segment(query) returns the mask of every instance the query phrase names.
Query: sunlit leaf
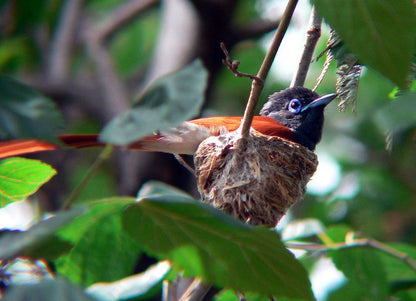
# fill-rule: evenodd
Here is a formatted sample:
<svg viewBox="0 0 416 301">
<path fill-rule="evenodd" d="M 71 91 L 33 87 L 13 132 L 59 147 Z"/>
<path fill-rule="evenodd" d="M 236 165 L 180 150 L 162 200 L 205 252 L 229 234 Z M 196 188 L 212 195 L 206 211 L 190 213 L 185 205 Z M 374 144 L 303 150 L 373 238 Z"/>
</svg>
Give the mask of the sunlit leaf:
<svg viewBox="0 0 416 301">
<path fill-rule="evenodd" d="M 401 87 L 406 87 L 408 84 L 407 79 L 413 54 L 415 49 L 414 45 L 416 29 L 415 15 L 414 11 L 415 7 L 412 0 L 352 0 L 348 1 L 340 0 L 310 0 L 316 6 L 320 14 L 337 32 L 350 49 L 356 54 L 361 62 L 375 69 Z"/>
<path fill-rule="evenodd" d="M 207 72 L 203 66 L 201 61 L 199 59 L 185 68 L 172 74 L 158 80 L 148 89 L 140 99 L 138 105 L 117 117 L 108 124 L 101 133 L 100 140 L 104 142 L 119 145 L 127 145 L 137 140 L 142 137 L 150 134 L 157 130 L 166 128 L 176 126 L 185 120 L 194 117 L 198 114 L 204 99 L 204 93 L 207 83 Z"/>
<path fill-rule="evenodd" d="M 15 157 L 17 158 L 10 158 L 0 161 L 0 206 L 3 206 L 14 201 L 19 201 L 34 193 L 57 172 L 50 166 L 40 161 Z"/>
<path fill-rule="evenodd" d="M 251 227 L 240 222 L 207 204 L 201 203 L 174 193 L 170 197 L 166 194 L 144 197 L 137 203 L 130 206 L 123 212 L 122 219 L 123 228 L 148 252 L 162 259 L 170 259 L 177 268 L 185 270 L 185 275 L 192 276 L 198 275 L 207 281 L 222 287 L 227 287 L 242 291 L 253 291 L 267 295 L 273 295 L 277 297 L 290 297 L 309 300 L 313 299 L 309 281 L 305 270 L 289 251 L 284 247 L 277 233 L 261 227 Z"/>
<path fill-rule="evenodd" d="M 87 292 L 103 301 L 111 301 L 129 299 L 135 297 L 141 296 L 147 293 L 158 284 L 160 284 L 163 278 L 169 270 L 170 266 L 168 262 L 162 261 L 148 268 L 145 272 L 127 277 L 111 283 L 97 283 L 91 286 L 87 290 Z"/>
</svg>

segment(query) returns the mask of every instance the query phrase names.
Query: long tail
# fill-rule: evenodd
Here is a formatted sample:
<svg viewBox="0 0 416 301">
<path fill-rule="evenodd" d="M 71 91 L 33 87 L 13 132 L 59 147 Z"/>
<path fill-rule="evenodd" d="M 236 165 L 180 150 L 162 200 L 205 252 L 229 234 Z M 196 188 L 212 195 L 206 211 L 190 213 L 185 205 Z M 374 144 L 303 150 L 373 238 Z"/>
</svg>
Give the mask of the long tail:
<svg viewBox="0 0 416 301">
<path fill-rule="evenodd" d="M 182 123 L 180 126 L 163 131 L 159 134 L 145 137 L 127 146 L 126 148 L 141 151 L 149 151 L 182 154 L 193 154 L 201 142 L 208 137 L 213 135 L 215 136 L 230 131 L 236 131 L 240 125 L 241 117 L 235 116 L 230 117 L 213 117 L 197 119 Z M 55 150 L 62 147 L 59 145 L 33 139 L 25 139 L 0 142 L 0 159 L 8 157 L 22 155 L 37 152 Z M 257 131 L 265 135 L 272 136 L 276 136 L 294 141 L 296 141 L 295 133 L 290 129 L 270 118 L 262 116 L 254 116 L 252 127 Z M 62 144 L 72 148 L 83 148 L 99 146 L 105 145 L 98 140 L 98 134 L 84 134 L 82 135 L 65 135 L 58 137 L 62 142 Z"/>
<path fill-rule="evenodd" d="M 61 146 L 57 144 L 52 143 L 33 139 L 23 139 L 19 140 L 14 140 L 10 141 L 0 142 L 0 159 L 13 156 L 16 156 L 39 152 L 54 150 L 61 148 Z M 102 145 L 97 140 L 97 135 L 67 135 L 59 137 L 59 138 L 64 144 L 70 147 L 79 148 L 98 146 Z"/>
<path fill-rule="evenodd" d="M 173 153 L 188 154 L 193 154 L 200 142 L 209 136 L 211 132 L 208 128 L 201 127 L 194 123 L 186 122 L 179 127 L 166 131 L 162 133 L 145 137 L 127 146 L 126 148 L 141 151 L 149 151 Z M 28 154 L 38 152 L 56 150 L 66 146 L 72 148 L 78 148 L 101 147 L 105 145 L 99 141 L 97 134 L 82 134 L 80 135 L 63 135 L 58 137 L 62 145 L 52 143 L 33 139 L 11 140 L 11 141 L 0 142 L 0 159 L 8 157 Z"/>
</svg>

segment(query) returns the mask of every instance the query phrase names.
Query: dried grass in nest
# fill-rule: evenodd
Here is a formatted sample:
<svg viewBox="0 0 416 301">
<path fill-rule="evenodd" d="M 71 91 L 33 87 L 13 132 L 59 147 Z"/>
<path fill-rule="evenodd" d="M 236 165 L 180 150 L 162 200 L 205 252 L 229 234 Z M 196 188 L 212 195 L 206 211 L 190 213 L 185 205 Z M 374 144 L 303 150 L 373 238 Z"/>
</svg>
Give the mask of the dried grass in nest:
<svg viewBox="0 0 416 301">
<path fill-rule="evenodd" d="M 306 185 L 316 169 L 318 162 L 316 155 L 308 149 L 295 143 L 275 137 L 264 136 L 254 130 L 247 141 L 245 152 L 236 152 L 236 146 L 241 136 L 236 132 L 229 133 L 215 137 L 211 137 L 202 142 L 194 156 L 195 167 L 199 190 L 203 200 L 224 211 L 250 224 L 274 227 L 281 218 L 293 204 L 304 196 L 306 189 Z"/>
</svg>

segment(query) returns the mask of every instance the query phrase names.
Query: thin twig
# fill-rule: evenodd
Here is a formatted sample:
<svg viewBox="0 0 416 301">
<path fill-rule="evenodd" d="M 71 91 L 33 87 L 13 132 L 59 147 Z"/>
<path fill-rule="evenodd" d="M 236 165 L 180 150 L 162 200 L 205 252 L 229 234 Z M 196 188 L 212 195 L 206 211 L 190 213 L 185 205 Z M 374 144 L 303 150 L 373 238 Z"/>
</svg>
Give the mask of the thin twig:
<svg viewBox="0 0 416 301">
<path fill-rule="evenodd" d="M 127 2 L 122 4 L 106 19 L 102 23 L 96 30 L 96 37 L 100 40 L 104 42 L 108 40 L 121 29 L 125 26 L 130 24 L 132 20 L 133 20 L 146 11 L 156 5 L 161 1 L 159 0 L 131 0 Z"/>
<path fill-rule="evenodd" d="M 335 250 L 339 250 L 346 249 L 362 247 L 368 247 L 373 248 L 393 257 L 401 260 L 407 264 L 410 268 L 416 271 L 416 261 L 409 256 L 408 254 L 401 252 L 373 239 L 354 239 L 345 243 L 336 243 L 328 245 L 314 244 L 292 243 L 286 243 L 286 247 L 290 248 L 303 250 L 311 252 L 318 252 L 316 251 L 325 252 Z"/>
<path fill-rule="evenodd" d="M 249 78 L 254 81 L 259 81 L 263 83 L 265 82 L 260 78 L 254 75 L 238 71 L 238 69 L 240 62 L 237 60 L 232 60 L 232 59 L 224 43 L 222 42 L 221 41 L 220 46 L 220 47 L 224 53 L 224 54 L 226 58 L 222 60 L 223 64 L 226 65 L 229 70 L 234 73 L 236 77 L 245 77 Z"/>
<path fill-rule="evenodd" d="M 321 25 L 322 19 L 318 14 L 316 10 L 315 6 L 313 6 L 309 22 L 306 41 L 303 52 L 297 71 L 294 76 L 290 85 L 290 87 L 299 86 L 303 86 L 305 82 L 306 78 L 310 65 L 316 45 L 321 35 Z"/>
<path fill-rule="evenodd" d="M 195 175 L 195 171 L 193 167 L 186 162 L 183 157 L 179 154 L 174 154 L 175 159 L 186 169 L 192 174 Z"/>
<path fill-rule="evenodd" d="M 246 139 L 249 135 L 251 124 L 254 116 L 254 112 L 260 96 L 261 92 L 263 88 L 263 84 L 266 78 L 271 67 L 278 49 L 282 41 L 292 17 L 294 11 L 297 4 L 298 0 L 289 0 L 289 1 L 283 14 L 282 19 L 275 34 L 274 38 L 259 70 L 256 76 L 263 81 L 253 80 L 250 94 L 248 102 L 245 110 L 241 128 L 241 132 L 242 138 L 240 141 L 244 144 Z M 240 144 L 239 148 L 243 149 L 242 145 Z"/>
<path fill-rule="evenodd" d="M 67 0 L 62 6 L 61 16 L 58 21 L 51 43 L 50 51 L 48 56 L 47 69 L 47 76 L 51 82 L 62 82 L 66 80 L 69 74 L 71 53 L 75 39 L 76 30 L 79 25 L 79 18 L 81 11 L 83 0 Z"/>
<path fill-rule="evenodd" d="M 211 287 L 211 285 L 205 284 L 201 279 L 197 278 L 196 277 L 188 287 L 187 289 L 179 299 L 179 301 L 198 301 L 202 300 Z"/>
<path fill-rule="evenodd" d="M 110 157 L 114 149 L 115 148 L 111 145 L 107 145 L 104 149 L 99 155 L 95 161 L 89 169 L 86 174 L 82 180 L 75 188 L 71 193 L 67 200 L 64 203 L 62 209 L 65 210 L 69 209 L 72 205 L 77 199 L 86 185 L 92 177 L 94 174 L 102 164 L 105 161 Z"/>
<path fill-rule="evenodd" d="M 247 300 L 244 293 L 239 291 L 236 291 L 235 293 L 239 300 L 240 301 L 247 301 Z"/>
</svg>

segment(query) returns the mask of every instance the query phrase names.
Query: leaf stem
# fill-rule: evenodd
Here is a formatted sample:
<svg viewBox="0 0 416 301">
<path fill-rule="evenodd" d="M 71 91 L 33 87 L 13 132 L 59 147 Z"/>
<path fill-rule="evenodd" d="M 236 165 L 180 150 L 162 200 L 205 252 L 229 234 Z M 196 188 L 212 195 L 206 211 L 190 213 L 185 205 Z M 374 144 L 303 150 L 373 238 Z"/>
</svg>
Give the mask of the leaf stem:
<svg viewBox="0 0 416 301">
<path fill-rule="evenodd" d="M 248 136 L 250 131 L 251 124 L 254 116 L 254 111 L 258 102 L 266 78 L 276 55 L 278 48 L 279 48 L 287 29 L 298 1 L 299 0 L 289 0 L 273 40 L 258 72 L 257 77 L 262 81 L 254 79 L 252 82 L 252 86 L 248 102 L 245 110 L 241 128 L 241 133 L 243 142 Z"/>
<path fill-rule="evenodd" d="M 343 243 L 335 243 L 328 245 L 315 244 L 293 243 L 285 243 L 286 247 L 296 249 L 304 250 L 310 252 L 318 252 L 316 251 L 326 252 L 334 250 L 338 250 L 355 248 L 364 247 L 369 247 L 375 249 L 384 253 L 400 260 L 407 264 L 410 268 L 416 272 L 416 261 L 407 254 L 399 251 L 387 245 L 372 239 L 355 239 L 349 242 Z"/>
<path fill-rule="evenodd" d="M 98 169 L 102 164 L 105 161 L 110 157 L 114 150 L 114 146 L 110 144 L 108 144 L 99 155 L 95 161 L 91 166 L 82 180 L 75 188 L 71 193 L 67 200 L 64 203 L 62 207 L 63 210 L 68 210 L 76 200 L 79 196 L 86 185 L 92 177 L 93 175 Z"/>
</svg>

